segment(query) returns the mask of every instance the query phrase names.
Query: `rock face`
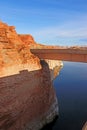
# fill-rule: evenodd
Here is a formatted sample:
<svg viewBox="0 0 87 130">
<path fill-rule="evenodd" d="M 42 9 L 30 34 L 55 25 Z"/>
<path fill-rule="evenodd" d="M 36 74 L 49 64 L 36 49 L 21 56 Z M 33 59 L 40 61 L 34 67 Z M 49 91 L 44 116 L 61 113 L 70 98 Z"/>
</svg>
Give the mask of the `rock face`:
<svg viewBox="0 0 87 130">
<path fill-rule="evenodd" d="M 18 35 L 23 42 L 28 45 L 36 45 L 36 44 L 33 37 L 31 35 L 25 34 L 27 35 L 21 34 Z"/>
<path fill-rule="evenodd" d="M 27 70 L 33 71 L 31 70 L 39 69 L 41 68 L 40 61 L 35 55 L 31 54 L 29 46 L 24 43 L 17 34 L 15 30 L 15 27 L 13 26 L 8 26 L 8 25 L 1 22 L 0 23 L 0 65 L 1 69 L 0 74 L 1 77 L 4 76 L 15 74 L 19 73 L 19 71 L 29 69 Z"/>
<path fill-rule="evenodd" d="M 49 67 L 50 71 L 51 79 L 52 81 L 58 76 L 60 71 L 63 66 L 63 62 L 62 61 L 50 60 L 45 60 L 47 63 Z"/>
<path fill-rule="evenodd" d="M 51 72 L 51 70 L 53 74 L 53 70 L 55 67 L 55 65 L 52 65 L 52 61 L 45 61 L 41 60 L 30 52 L 29 44 L 35 44 L 35 42 L 32 36 L 26 35 L 18 35 L 15 30 L 15 26 L 8 26 L 8 25 L 1 22 L 0 23 L 0 130 L 38 130 L 44 126 L 46 124 L 53 120 L 58 113 L 58 105 L 54 89 L 53 90 L 52 80 L 53 80 Z M 60 70 L 61 62 L 60 62 L 57 67 L 57 71 L 59 71 Z"/>
</svg>

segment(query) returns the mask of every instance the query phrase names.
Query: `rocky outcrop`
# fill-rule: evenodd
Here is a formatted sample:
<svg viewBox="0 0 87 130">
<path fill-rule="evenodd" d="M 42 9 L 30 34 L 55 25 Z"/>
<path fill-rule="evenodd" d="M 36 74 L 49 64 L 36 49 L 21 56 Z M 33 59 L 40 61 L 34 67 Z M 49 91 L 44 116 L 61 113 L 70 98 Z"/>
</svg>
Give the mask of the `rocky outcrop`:
<svg viewBox="0 0 87 130">
<path fill-rule="evenodd" d="M 34 39 L 30 36 L 20 35 L 20 36 L 16 33 L 15 28 L 14 26 L 8 26 L 8 25 L 1 22 L 0 23 L 0 130 L 38 130 L 44 126 L 46 124 L 53 120 L 58 113 L 58 104 L 55 93 L 52 83 L 53 77 L 51 73 L 55 67 L 56 64 L 57 68 L 56 72 L 60 70 L 61 62 L 57 64 L 55 60 L 55 63 L 51 61 L 45 61 L 41 60 L 30 52 L 29 44 L 35 44 Z"/>
<path fill-rule="evenodd" d="M 61 61 L 54 60 L 50 60 L 46 59 L 45 61 L 46 61 L 48 65 L 50 70 L 51 80 L 53 81 L 59 74 L 59 73 L 63 66 L 63 62 Z"/>
<path fill-rule="evenodd" d="M 28 45 L 36 45 L 36 42 L 35 42 L 33 37 L 29 34 L 23 35 L 25 34 L 20 34 L 18 35 L 23 42 Z"/>
<path fill-rule="evenodd" d="M 28 69 L 28 70 L 32 71 L 33 70 L 40 69 L 41 67 L 39 58 L 32 54 L 31 54 L 29 46 L 24 43 L 17 34 L 15 30 L 15 27 L 13 26 L 8 26 L 8 25 L 1 22 L 0 23 L 0 65 L 1 69 L 0 73 L 0 77 L 4 76 L 11 75 L 19 73 L 19 71 Z"/>
</svg>

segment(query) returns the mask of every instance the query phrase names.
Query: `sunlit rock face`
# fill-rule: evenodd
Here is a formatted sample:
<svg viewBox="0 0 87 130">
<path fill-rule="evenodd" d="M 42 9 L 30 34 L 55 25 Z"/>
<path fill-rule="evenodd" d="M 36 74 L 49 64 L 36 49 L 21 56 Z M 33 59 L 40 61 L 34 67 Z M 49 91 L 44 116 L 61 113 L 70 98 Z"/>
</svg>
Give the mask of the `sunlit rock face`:
<svg viewBox="0 0 87 130">
<path fill-rule="evenodd" d="M 63 67 L 63 62 L 62 61 L 52 60 L 47 59 L 44 61 L 46 61 L 49 67 L 51 76 L 51 80 L 53 80 L 58 76 L 60 71 Z"/>
<path fill-rule="evenodd" d="M 41 60 L 30 52 L 29 43 L 35 44 L 35 42 L 32 36 L 27 36 L 27 41 L 22 34 L 22 37 L 17 34 L 14 26 L 8 26 L 8 25 L 1 22 L 0 23 L 0 130 L 38 130 L 44 126 L 46 124 L 52 121 L 58 113 L 58 105 L 54 89 L 52 83 L 53 77 L 51 73 L 57 63 L 53 61 L 48 62 L 48 61 Z M 59 69 L 61 65 L 62 64 L 58 62 Z"/>
<path fill-rule="evenodd" d="M 26 69 L 30 71 L 32 70 L 36 70 L 41 68 L 40 61 L 35 55 L 31 54 L 29 46 L 24 43 L 17 34 L 15 30 L 15 27 L 13 26 L 8 26 L 8 25 L 1 22 L 0 23 L 0 65 L 1 69 L 0 74 L 1 77 L 4 76 L 15 74 L 19 73 L 20 70 L 26 70 Z"/>
<path fill-rule="evenodd" d="M 33 37 L 31 35 L 27 34 L 20 34 L 18 35 L 23 42 L 28 45 L 36 45 L 36 42 L 35 42 Z"/>
</svg>

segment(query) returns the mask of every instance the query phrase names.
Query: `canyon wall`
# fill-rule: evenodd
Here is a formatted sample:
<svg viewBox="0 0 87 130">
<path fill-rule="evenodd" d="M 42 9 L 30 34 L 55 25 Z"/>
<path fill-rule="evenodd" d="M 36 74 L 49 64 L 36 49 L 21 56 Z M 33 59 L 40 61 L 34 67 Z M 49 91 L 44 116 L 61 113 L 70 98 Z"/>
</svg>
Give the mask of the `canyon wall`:
<svg viewBox="0 0 87 130">
<path fill-rule="evenodd" d="M 55 91 L 52 84 L 53 79 L 57 74 L 60 70 L 62 66 L 62 62 L 60 61 L 45 60 L 41 60 L 30 52 L 30 44 L 35 44 L 35 42 L 31 35 L 18 35 L 15 30 L 15 26 L 8 26 L 7 24 L 0 22 L 0 130 L 38 130 L 44 126 L 46 124 L 52 121 L 58 113 L 58 103 L 56 97 Z"/>
</svg>

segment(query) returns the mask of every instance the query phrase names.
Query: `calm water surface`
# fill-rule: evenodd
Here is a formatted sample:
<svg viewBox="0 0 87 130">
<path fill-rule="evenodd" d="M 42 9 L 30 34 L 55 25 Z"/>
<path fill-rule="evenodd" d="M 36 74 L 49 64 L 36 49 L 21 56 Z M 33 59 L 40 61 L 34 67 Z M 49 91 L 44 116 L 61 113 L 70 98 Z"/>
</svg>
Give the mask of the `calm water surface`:
<svg viewBox="0 0 87 130">
<path fill-rule="evenodd" d="M 87 63 L 82 63 L 68 62 L 64 62 L 64 66 L 59 75 L 54 82 L 54 86 L 56 91 L 57 96 L 59 105 L 59 117 L 56 121 L 54 125 L 53 124 L 50 128 L 46 128 L 43 130 L 81 130 L 84 124 L 87 120 Z"/>
</svg>

